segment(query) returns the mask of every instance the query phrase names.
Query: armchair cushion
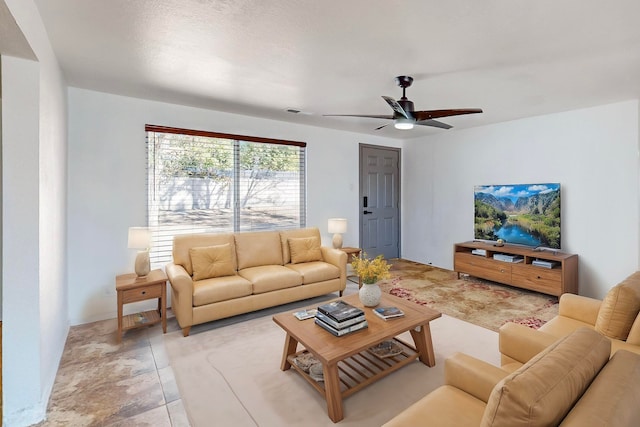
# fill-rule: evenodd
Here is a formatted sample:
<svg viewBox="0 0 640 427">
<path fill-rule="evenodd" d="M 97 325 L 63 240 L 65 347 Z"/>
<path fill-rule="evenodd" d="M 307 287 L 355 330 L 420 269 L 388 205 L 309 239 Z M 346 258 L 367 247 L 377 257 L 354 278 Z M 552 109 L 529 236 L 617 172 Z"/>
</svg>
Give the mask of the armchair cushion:
<svg viewBox="0 0 640 427">
<path fill-rule="evenodd" d="M 288 241 L 291 257 L 291 263 L 294 264 L 318 261 L 322 261 L 322 254 L 320 248 L 320 240 L 316 236 L 312 237 L 294 238 L 289 238 Z"/>
<path fill-rule="evenodd" d="M 440 427 L 478 427 L 486 404 L 483 401 L 453 386 L 443 385 L 413 404 L 384 425 L 383 427 L 436 426 Z"/>
<path fill-rule="evenodd" d="M 189 250 L 193 272 L 193 280 L 196 281 L 210 278 L 233 275 L 235 274 L 235 266 L 233 261 L 234 255 L 231 251 L 231 245 L 227 244 L 202 247 L 194 247 Z"/>
<path fill-rule="evenodd" d="M 640 310 L 640 275 L 637 271 L 619 284 L 610 289 L 602 302 L 595 325 L 596 330 L 608 337 L 621 340 L 626 340 L 632 325 Z"/>
<path fill-rule="evenodd" d="M 625 350 L 620 350 L 615 353 L 594 380 L 589 388 L 563 421 L 561 426 L 574 427 L 585 427 L 585 421 L 590 420 L 588 425 L 626 427 L 636 426 L 640 417 L 640 406 L 637 401 L 638 397 L 634 388 L 640 381 L 640 356 Z"/>
<path fill-rule="evenodd" d="M 592 380 L 609 359 L 611 345 L 610 340 L 589 328 L 580 328 L 572 334 L 556 342 L 540 353 L 516 371 L 497 384 L 490 397 L 480 426 L 557 426 L 589 386 Z"/>
</svg>

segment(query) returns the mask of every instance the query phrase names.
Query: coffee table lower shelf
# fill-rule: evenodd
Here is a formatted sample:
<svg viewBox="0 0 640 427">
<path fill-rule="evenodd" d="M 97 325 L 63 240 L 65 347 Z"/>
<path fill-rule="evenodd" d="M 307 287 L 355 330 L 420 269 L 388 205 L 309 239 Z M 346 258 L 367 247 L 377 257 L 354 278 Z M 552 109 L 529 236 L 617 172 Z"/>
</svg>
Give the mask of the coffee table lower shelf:
<svg viewBox="0 0 640 427">
<path fill-rule="evenodd" d="M 375 355 L 367 350 L 361 352 L 353 355 L 339 362 L 338 367 L 341 397 L 345 398 L 387 375 L 418 359 L 419 355 L 415 347 L 397 338 L 392 339 L 402 347 L 402 352 L 398 355 L 382 358 Z M 305 349 L 288 356 L 287 359 L 293 369 L 302 375 L 322 396 L 326 395 L 323 381 L 317 381 L 295 363 L 294 359 L 301 355 L 309 352 Z"/>
</svg>

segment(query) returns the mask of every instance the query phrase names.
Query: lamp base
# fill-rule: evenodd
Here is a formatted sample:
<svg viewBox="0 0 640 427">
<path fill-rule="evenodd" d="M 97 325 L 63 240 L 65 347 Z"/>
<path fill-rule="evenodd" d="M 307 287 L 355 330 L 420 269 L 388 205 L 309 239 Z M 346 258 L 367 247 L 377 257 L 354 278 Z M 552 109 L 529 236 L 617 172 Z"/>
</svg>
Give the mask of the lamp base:
<svg viewBox="0 0 640 427">
<path fill-rule="evenodd" d="M 150 265 L 149 252 L 146 250 L 142 251 L 138 251 L 135 262 L 135 272 L 138 277 L 143 277 L 149 274 L 150 270 Z"/>
<path fill-rule="evenodd" d="M 332 243 L 334 248 L 337 249 L 338 249 L 342 248 L 343 244 L 343 238 L 341 234 L 336 233 L 336 234 L 333 235 Z"/>
</svg>

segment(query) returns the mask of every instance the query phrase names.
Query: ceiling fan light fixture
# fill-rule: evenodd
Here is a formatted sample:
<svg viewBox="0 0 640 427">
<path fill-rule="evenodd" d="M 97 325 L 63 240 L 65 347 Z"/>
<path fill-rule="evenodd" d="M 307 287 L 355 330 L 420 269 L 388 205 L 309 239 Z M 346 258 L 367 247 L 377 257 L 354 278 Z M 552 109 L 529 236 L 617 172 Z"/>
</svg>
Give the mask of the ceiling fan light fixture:
<svg viewBox="0 0 640 427">
<path fill-rule="evenodd" d="M 408 119 L 403 117 L 394 120 L 394 126 L 396 129 L 403 130 L 408 130 L 413 129 L 415 120 Z"/>
</svg>

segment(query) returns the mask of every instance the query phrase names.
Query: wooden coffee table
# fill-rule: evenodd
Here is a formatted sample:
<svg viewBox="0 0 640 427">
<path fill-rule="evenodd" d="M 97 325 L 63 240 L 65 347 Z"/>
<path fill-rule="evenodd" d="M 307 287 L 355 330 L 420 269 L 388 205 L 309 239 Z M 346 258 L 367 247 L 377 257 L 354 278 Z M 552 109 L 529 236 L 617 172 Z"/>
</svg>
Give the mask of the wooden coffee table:
<svg viewBox="0 0 640 427">
<path fill-rule="evenodd" d="M 273 316 L 273 321 L 286 331 L 286 335 L 281 366 L 283 371 L 292 367 L 304 377 L 326 400 L 329 418 L 335 423 L 343 419 L 343 410 L 342 399 L 360 390 L 383 377 L 418 359 L 430 368 L 436 364 L 429 322 L 440 317 L 441 312 L 383 293 L 380 306 L 395 306 L 404 311 L 405 316 L 385 321 L 373 313 L 371 308 L 362 307 L 357 294 L 339 298 L 355 306 L 364 309 L 369 328 L 340 337 L 336 337 L 315 324 L 313 318 L 300 321 L 290 311 Z M 296 357 L 309 352 L 322 363 L 324 381 L 318 382 L 293 362 Z M 402 347 L 402 353 L 388 358 L 379 358 L 367 349 L 388 339 L 392 339 Z M 402 341 L 396 336 L 408 331 L 412 334 L 413 344 Z M 298 342 L 304 347 L 298 351 Z"/>
</svg>

